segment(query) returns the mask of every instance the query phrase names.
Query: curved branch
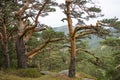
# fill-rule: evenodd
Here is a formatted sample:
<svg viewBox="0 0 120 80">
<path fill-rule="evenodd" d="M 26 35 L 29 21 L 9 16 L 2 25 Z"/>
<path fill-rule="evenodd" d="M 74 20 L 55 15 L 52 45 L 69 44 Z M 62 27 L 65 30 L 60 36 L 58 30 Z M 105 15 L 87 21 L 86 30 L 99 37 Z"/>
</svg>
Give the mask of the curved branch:
<svg viewBox="0 0 120 80">
<path fill-rule="evenodd" d="M 75 35 L 76 38 L 80 38 L 86 35 L 93 34 L 97 34 L 98 32 L 91 30 L 88 30 L 81 32 Z"/>
<path fill-rule="evenodd" d="M 33 55 L 37 53 L 39 51 L 45 47 L 46 47 L 50 40 L 49 38 L 42 46 L 36 48 L 31 51 L 26 53 L 26 55 L 28 58 L 32 56 L 30 55 Z"/>
<path fill-rule="evenodd" d="M 36 27 L 31 27 L 33 26 L 30 27 L 29 25 L 29 27 L 24 30 L 24 32 L 20 35 L 20 39 L 21 38 L 29 31 L 34 29 Z"/>
<path fill-rule="evenodd" d="M 43 45 L 36 48 L 31 51 L 26 53 L 26 56 L 29 58 L 31 58 L 36 55 L 39 54 L 38 52 L 47 46 L 49 43 L 58 41 L 63 40 L 64 40 L 64 38 L 60 38 L 51 40 L 50 37 Z"/>
<path fill-rule="evenodd" d="M 102 26 L 92 25 L 85 25 L 81 26 L 77 26 L 74 30 L 74 34 L 79 31 L 81 30 L 92 29 L 97 30 Z"/>
<path fill-rule="evenodd" d="M 48 29 L 45 27 L 39 28 L 38 26 L 37 28 L 30 26 L 32 27 L 28 26 L 28 29 L 27 27 L 21 35 L 20 38 L 22 38 L 28 31 L 32 30 L 32 32 L 37 32 L 42 31 Z"/>
<path fill-rule="evenodd" d="M 99 58 L 94 55 L 94 54 L 87 50 L 82 48 L 78 48 L 77 50 L 76 48 L 76 52 L 78 52 L 80 50 L 92 56 L 98 61 Z"/>
<path fill-rule="evenodd" d="M 77 26 L 74 30 L 74 36 L 78 31 L 82 30 L 91 29 L 95 29 L 93 30 L 97 31 L 105 24 L 102 24 L 99 20 L 98 22 L 97 20 L 96 25 L 87 25 Z"/>
</svg>

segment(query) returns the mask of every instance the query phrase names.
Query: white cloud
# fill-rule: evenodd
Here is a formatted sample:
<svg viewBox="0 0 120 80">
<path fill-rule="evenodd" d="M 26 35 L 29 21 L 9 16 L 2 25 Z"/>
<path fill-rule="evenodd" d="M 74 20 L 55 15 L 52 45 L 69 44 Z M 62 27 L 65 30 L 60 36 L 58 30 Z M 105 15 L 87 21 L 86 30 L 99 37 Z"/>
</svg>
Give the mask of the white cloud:
<svg viewBox="0 0 120 80">
<path fill-rule="evenodd" d="M 106 0 L 98 0 L 100 1 L 100 5 L 102 9 L 102 13 L 103 12 L 105 16 L 103 17 L 108 18 L 112 18 L 116 16 L 116 17 L 120 19 L 120 12 L 119 7 L 120 9 L 120 0 L 108 0 L 110 1 Z"/>
<path fill-rule="evenodd" d="M 97 4 L 97 5 L 101 6 L 102 12 L 105 16 L 101 18 L 97 18 L 99 19 L 108 18 L 112 18 L 116 16 L 116 17 L 120 19 L 120 9 L 119 11 L 120 5 L 120 0 L 94 0 Z M 57 27 L 68 24 L 66 23 L 64 23 L 60 20 L 64 17 L 65 17 L 64 13 L 62 12 L 63 11 L 58 8 L 55 8 L 58 10 L 56 12 L 50 13 L 50 15 L 46 17 L 42 18 L 40 18 L 40 22 L 43 23 L 44 23 L 50 26 L 55 27 Z M 97 19 L 90 19 L 90 21 L 86 23 L 90 24 L 94 24 L 95 23 Z M 60 3 L 64 3 L 66 1 L 64 0 L 55 0 Z"/>
</svg>

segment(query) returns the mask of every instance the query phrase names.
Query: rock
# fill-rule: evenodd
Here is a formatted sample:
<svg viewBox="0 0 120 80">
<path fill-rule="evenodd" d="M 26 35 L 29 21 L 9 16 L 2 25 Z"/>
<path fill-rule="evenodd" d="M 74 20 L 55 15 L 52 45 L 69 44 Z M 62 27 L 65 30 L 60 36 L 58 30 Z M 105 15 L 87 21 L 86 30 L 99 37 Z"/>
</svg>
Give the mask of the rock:
<svg viewBox="0 0 120 80">
<path fill-rule="evenodd" d="M 48 75 L 52 73 L 49 71 L 41 71 L 39 72 L 43 75 Z"/>
<path fill-rule="evenodd" d="M 58 73 L 59 74 L 68 76 L 69 70 L 63 70 Z"/>
</svg>

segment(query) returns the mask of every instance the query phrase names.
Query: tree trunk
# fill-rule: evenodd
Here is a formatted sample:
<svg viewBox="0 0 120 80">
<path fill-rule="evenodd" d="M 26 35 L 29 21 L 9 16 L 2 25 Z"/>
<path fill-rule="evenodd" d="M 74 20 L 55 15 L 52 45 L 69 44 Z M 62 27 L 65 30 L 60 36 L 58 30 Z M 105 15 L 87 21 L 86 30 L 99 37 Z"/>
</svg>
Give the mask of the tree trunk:
<svg viewBox="0 0 120 80">
<path fill-rule="evenodd" d="M 76 77 L 75 76 L 76 70 L 75 66 L 76 68 L 76 58 L 71 56 L 69 68 L 69 75 L 68 76 L 72 78 Z"/>
<path fill-rule="evenodd" d="M 70 56 L 71 54 L 70 59 L 69 72 L 68 76 L 72 78 L 74 78 L 76 73 L 76 67 L 75 69 L 76 65 L 76 57 L 75 59 L 76 55 L 76 44 L 75 40 L 76 42 L 74 31 L 72 24 L 72 20 L 70 16 L 71 10 L 70 11 L 70 6 L 71 2 L 67 0 L 66 1 L 66 9 L 67 7 L 66 13 L 68 25 L 70 37 Z"/>
<path fill-rule="evenodd" d="M 7 31 L 6 26 L 7 25 L 3 24 L 2 31 L 2 40 L 1 38 L 2 43 L 1 41 L 3 51 L 4 59 L 5 68 L 10 68 L 10 60 L 8 52 L 8 43 L 7 38 L 8 40 L 7 33 L 6 29 Z"/>
<path fill-rule="evenodd" d="M 18 62 L 18 68 L 27 68 L 27 56 L 25 54 L 26 50 L 24 40 L 23 42 L 23 38 L 19 38 L 19 35 L 17 38 L 16 45 L 16 49 Z"/>
<path fill-rule="evenodd" d="M 3 43 L 3 47 L 2 45 L 3 49 L 4 59 L 5 68 L 10 68 L 10 60 L 8 52 L 8 47 L 7 43 Z"/>
<path fill-rule="evenodd" d="M 10 68 L 10 60 L 8 52 L 8 46 L 6 46 L 4 53 L 4 58 L 5 66 L 6 68 Z"/>
<path fill-rule="evenodd" d="M 68 76 L 72 78 L 74 78 L 76 73 L 76 50 L 75 37 L 71 37 L 71 43 L 70 56 L 71 54 L 70 59 L 69 71 L 69 75 Z"/>
</svg>

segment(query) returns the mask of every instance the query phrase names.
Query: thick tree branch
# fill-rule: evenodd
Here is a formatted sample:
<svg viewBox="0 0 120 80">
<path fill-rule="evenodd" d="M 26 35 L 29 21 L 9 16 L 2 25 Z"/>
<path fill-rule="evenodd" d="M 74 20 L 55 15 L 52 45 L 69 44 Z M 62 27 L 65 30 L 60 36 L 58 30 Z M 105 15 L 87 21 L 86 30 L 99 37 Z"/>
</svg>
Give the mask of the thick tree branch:
<svg viewBox="0 0 120 80">
<path fill-rule="evenodd" d="M 28 26 L 28 28 L 26 28 L 22 34 L 20 35 L 20 39 L 21 38 L 29 31 L 34 29 L 36 27 Z"/>
<path fill-rule="evenodd" d="M 32 55 L 35 55 L 33 54 L 44 48 L 44 46 L 45 48 L 48 43 L 49 43 L 50 39 L 50 37 L 43 45 L 36 48 L 31 51 L 26 53 L 26 55 L 28 58 Z"/>
<path fill-rule="evenodd" d="M 26 28 L 22 34 L 20 36 L 21 39 L 26 33 L 30 31 L 35 32 L 37 32 L 42 31 L 48 29 L 45 27 L 40 28 L 42 27 L 36 27 L 28 26 L 28 28 Z"/>
<path fill-rule="evenodd" d="M 60 38 L 51 40 L 50 37 L 43 45 L 36 48 L 31 51 L 26 53 L 26 55 L 28 58 L 32 58 L 33 56 L 38 54 L 39 51 L 46 47 L 49 43 L 58 41 L 63 40 L 64 40 L 64 38 Z"/>
<path fill-rule="evenodd" d="M 92 29 L 99 30 L 100 26 L 94 25 L 85 25 L 81 26 L 77 26 L 74 30 L 74 34 L 77 34 L 75 33 L 81 30 Z"/>
<path fill-rule="evenodd" d="M 87 30 L 80 32 L 74 36 L 77 38 L 81 38 L 86 35 L 93 34 L 97 34 L 99 32 L 92 30 Z"/>
</svg>

